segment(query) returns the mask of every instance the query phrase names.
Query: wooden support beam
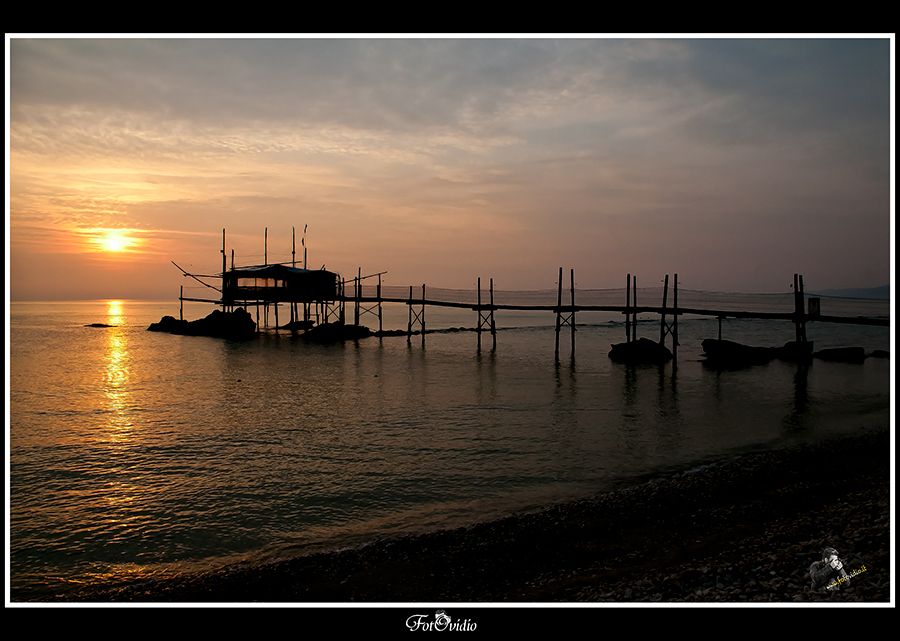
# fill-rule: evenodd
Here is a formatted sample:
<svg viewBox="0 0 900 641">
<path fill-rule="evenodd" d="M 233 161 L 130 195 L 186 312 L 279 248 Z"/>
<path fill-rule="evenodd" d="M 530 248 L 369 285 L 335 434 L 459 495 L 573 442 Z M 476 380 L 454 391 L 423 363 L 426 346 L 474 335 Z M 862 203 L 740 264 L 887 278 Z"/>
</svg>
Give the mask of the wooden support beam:
<svg viewBox="0 0 900 641">
<path fill-rule="evenodd" d="M 678 301 L 677 297 L 678 289 L 678 274 L 675 272 L 673 282 L 673 312 L 674 316 L 673 323 L 673 365 L 677 360 L 678 336 Z"/>
<path fill-rule="evenodd" d="M 625 318 L 626 342 L 631 342 L 631 314 L 630 310 L 631 304 L 631 274 L 629 273 L 626 280 L 626 295 Z"/>
<path fill-rule="evenodd" d="M 414 303 L 413 296 L 413 290 L 412 286 L 409 287 L 408 314 L 408 328 L 407 335 L 408 343 L 411 343 L 412 328 L 415 323 L 419 324 L 421 328 L 422 341 L 423 347 L 425 343 L 425 318 L 424 316 L 426 304 L 425 289 L 425 284 L 422 284 L 422 291 L 421 310 L 417 312 L 413 308 Z"/>
<path fill-rule="evenodd" d="M 223 263 L 222 278 L 222 291 L 221 289 L 223 295 L 222 300 L 223 311 L 226 311 L 227 305 L 227 300 L 225 294 L 225 290 L 226 278 L 225 274 L 226 270 L 226 252 L 225 233 L 226 231 L 224 227 L 222 236 L 223 238 L 222 251 L 221 249 Z"/>
<path fill-rule="evenodd" d="M 632 312 L 632 341 L 636 340 L 637 318 L 637 309 L 638 305 L 637 296 L 636 276 L 632 280 L 633 290 L 632 298 L 634 306 L 634 310 Z"/>
<path fill-rule="evenodd" d="M 660 317 L 660 336 L 659 343 L 663 346 L 668 327 L 665 320 L 666 316 L 666 309 L 668 289 L 668 273 L 665 277 L 661 312 Z"/>
<path fill-rule="evenodd" d="M 562 267 L 559 268 L 558 283 L 558 296 L 556 312 L 555 341 L 555 357 L 558 361 L 559 355 L 559 338 L 561 322 L 561 308 L 562 286 Z"/>
<path fill-rule="evenodd" d="M 492 350 L 496 350 L 496 328 L 494 316 L 493 282 L 492 277 L 490 280 L 490 321 L 492 340 Z"/>
<path fill-rule="evenodd" d="M 574 269 L 570 269 L 570 276 L 571 308 L 571 313 L 569 318 L 571 341 L 571 357 L 574 358 L 575 354 L 575 334 L 576 330 L 575 321 L 575 305 L 574 282 Z"/>
<path fill-rule="evenodd" d="M 361 290 L 360 292 L 361 284 L 361 267 L 358 267 L 358 274 L 355 280 L 354 285 L 355 310 L 354 319 L 354 325 L 359 327 L 360 319 L 360 306 Z"/>
<path fill-rule="evenodd" d="M 479 276 L 477 279 L 477 296 L 476 300 L 477 304 L 476 311 L 478 316 L 476 329 L 477 339 L 477 348 L 479 352 L 481 349 L 481 343 L 482 323 L 483 319 L 481 307 L 481 280 Z"/>
<path fill-rule="evenodd" d="M 378 276 L 378 283 L 376 291 L 378 314 L 379 332 L 383 332 L 382 319 L 382 309 L 381 292 L 382 288 L 381 277 L 381 273 Z"/>
<path fill-rule="evenodd" d="M 481 349 L 481 334 L 485 327 L 489 328 L 492 336 L 492 350 L 496 350 L 496 327 L 494 317 L 493 282 L 492 277 L 490 280 L 489 291 L 490 301 L 486 314 L 481 302 L 481 280 L 479 276 L 477 280 L 477 301 L 476 305 L 477 319 L 476 331 L 477 335 L 477 345 L 479 352 Z"/>
<path fill-rule="evenodd" d="M 556 323 L 555 355 L 558 360 L 559 353 L 559 338 L 560 330 L 563 325 L 567 325 L 570 327 L 571 341 L 571 355 L 574 359 L 575 349 L 575 331 L 576 333 L 575 320 L 574 279 L 574 269 L 570 269 L 570 305 L 567 309 L 567 313 L 564 317 L 563 309 L 561 301 L 562 297 L 562 268 L 560 267 L 559 272 L 558 293 L 556 311 L 557 316 Z"/>
</svg>

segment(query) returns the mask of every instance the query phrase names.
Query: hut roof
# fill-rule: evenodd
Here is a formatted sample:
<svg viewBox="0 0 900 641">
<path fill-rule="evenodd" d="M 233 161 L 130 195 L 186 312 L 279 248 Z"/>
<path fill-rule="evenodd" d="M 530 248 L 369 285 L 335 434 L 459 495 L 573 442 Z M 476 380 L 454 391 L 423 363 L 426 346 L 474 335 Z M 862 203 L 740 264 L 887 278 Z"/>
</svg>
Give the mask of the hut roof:
<svg viewBox="0 0 900 641">
<path fill-rule="evenodd" d="M 264 265 L 241 267 L 226 272 L 227 276 L 265 278 L 283 278 L 288 277 L 322 273 L 335 274 L 326 270 L 311 270 L 293 267 L 282 264 L 273 264 L 269 265 Z"/>
</svg>

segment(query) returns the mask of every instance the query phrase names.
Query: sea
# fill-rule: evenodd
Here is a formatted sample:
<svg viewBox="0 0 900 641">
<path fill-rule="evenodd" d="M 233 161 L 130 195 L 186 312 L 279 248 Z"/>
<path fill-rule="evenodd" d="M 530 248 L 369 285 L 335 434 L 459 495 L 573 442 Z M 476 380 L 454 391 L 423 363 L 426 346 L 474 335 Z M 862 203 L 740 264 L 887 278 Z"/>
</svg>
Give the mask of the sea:
<svg viewBox="0 0 900 641">
<path fill-rule="evenodd" d="M 599 312 L 577 314 L 573 356 L 571 327 L 561 328 L 558 356 L 553 312 L 496 311 L 496 348 L 490 333 L 465 332 L 478 324 L 475 311 L 428 307 L 425 335 L 374 337 L 334 344 L 311 344 L 290 333 L 266 333 L 246 342 L 151 332 L 146 328 L 166 315 L 180 316 L 179 301 L 100 300 L 72 302 L 14 302 L 9 305 L 8 408 L 8 599 L 15 603 L 40 600 L 96 586 L 215 569 L 231 564 L 263 564 L 318 551 L 354 548 L 378 539 L 470 525 L 597 494 L 656 476 L 689 471 L 722 459 L 892 425 L 891 359 L 874 357 L 857 364 L 815 360 L 807 367 L 777 360 L 751 367 L 717 370 L 703 363 L 701 340 L 719 337 L 757 346 L 779 346 L 795 338 L 795 325 L 785 321 L 702 318 L 679 318 L 677 359 L 664 365 L 629 366 L 609 360 L 610 346 L 625 341 L 624 316 Z M 868 351 L 891 349 L 891 328 L 810 322 L 806 333 L 817 349 L 860 345 Z M 407 329 L 409 319 L 406 304 L 386 304 L 383 329 Z M 659 316 L 640 316 L 636 336 L 659 340 Z M 212 306 L 186 302 L 185 319 L 205 317 Z M 378 329 L 378 319 L 365 313 L 360 323 Z"/>
</svg>

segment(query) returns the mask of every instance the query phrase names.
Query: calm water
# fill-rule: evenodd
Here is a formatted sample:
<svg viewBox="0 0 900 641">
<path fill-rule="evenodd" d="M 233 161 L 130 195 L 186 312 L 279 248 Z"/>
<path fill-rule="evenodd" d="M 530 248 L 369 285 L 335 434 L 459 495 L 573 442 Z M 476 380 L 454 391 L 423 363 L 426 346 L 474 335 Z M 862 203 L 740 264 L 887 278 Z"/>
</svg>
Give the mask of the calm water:
<svg viewBox="0 0 900 641">
<path fill-rule="evenodd" d="M 474 332 L 429 333 L 424 349 L 420 338 L 391 337 L 330 346 L 308 345 L 287 335 L 265 336 L 246 343 L 146 332 L 146 327 L 164 315 L 178 315 L 177 302 L 98 301 L 73 303 L 12 303 L 10 311 L 10 542 L 12 600 L 25 600 L 112 579 L 212 568 L 234 561 L 263 561 L 317 549 L 355 546 L 379 536 L 423 531 L 489 519 L 593 493 L 646 474 L 685 469 L 738 452 L 767 448 L 890 424 L 890 362 L 869 358 L 862 366 L 815 361 L 804 376 L 796 366 L 781 362 L 735 371 L 713 372 L 700 363 L 700 340 L 717 336 L 716 320 L 681 320 L 678 366 L 626 367 L 608 360 L 609 344 L 623 341 L 624 328 L 603 315 L 579 314 L 576 359 L 570 361 L 568 332 L 561 337 L 561 364 L 555 365 L 552 313 L 498 314 L 498 348 L 491 353 L 489 335 L 478 352 Z M 860 345 L 868 349 L 890 349 L 889 328 L 810 324 L 807 331 L 817 348 Z M 757 345 L 780 345 L 794 337 L 790 322 L 725 320 L 722 337 Z M 475 314 L 427 309 L 428 328 L 474 326 Z M 384 328 L 406 328 L 406 308 L 399 305 L 388 312 Z M 642 322 L 638 336 L 659 338 L 659 324 Z M 186 308 L 187 318 L 204 316 L 210 307 Z M 96 322 L 117 325 L 111 328 L 83 327 Z"/>
</svg>

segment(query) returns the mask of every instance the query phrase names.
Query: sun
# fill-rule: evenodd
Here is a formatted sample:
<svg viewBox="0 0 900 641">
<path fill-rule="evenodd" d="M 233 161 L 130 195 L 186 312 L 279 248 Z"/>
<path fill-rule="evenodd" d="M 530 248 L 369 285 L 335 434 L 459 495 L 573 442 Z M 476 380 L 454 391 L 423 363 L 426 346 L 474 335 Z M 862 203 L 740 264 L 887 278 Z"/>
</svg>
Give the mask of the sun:
<svg viewBox="0 0 900 641">
<path fill-rule="evenodd" d="M 86 247 L 88 251 L 110 254 L 115 254 L 118 259 L 134 254 L 141 249 L 143 242 L 140 238 L 140 230 L 100 228 L 84 232 L 87 237 Z"/>
<path fill-rule="evenodd" d="M 124 250 L 128 243 L 127 239 L 117 234 L 109 234 L 102 241 L 104 249 L 111 252 L 119 252 Z"/>
</svg>

